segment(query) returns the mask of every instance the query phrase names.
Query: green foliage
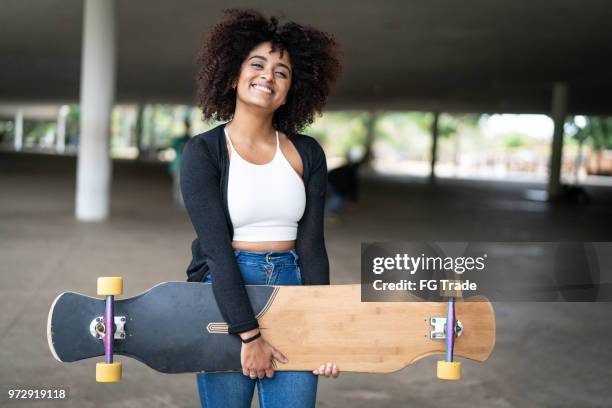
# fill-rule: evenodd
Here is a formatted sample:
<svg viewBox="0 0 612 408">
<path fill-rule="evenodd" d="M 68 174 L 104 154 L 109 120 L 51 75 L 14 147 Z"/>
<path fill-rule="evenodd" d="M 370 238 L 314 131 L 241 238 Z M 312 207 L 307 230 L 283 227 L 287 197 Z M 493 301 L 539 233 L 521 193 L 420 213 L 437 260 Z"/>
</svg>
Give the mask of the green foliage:
<svg viewBox="0 0 612 408">
<path fill-rule="evenodd" d="M 315 137 L 324 147 L 329 156 L 345 157 L 350 148 L 356 146 L 363 146 L 366 138 L 368 114 L 367 112 L 328 112 L 316 119 L 314 123 L 305 129 L 302 133 Z"/>
<path fill-rule="evenodd" d="M 68 144 L 70 140 L 76 140 L 77 135 L 79 135 L 80 131 L 80 105 L 70 105 L 68 113 L 66 117 L 66 143 Z"/>
<path fill-rule="evenodd" d="M 593 130 L 592 135 L 592 143 L 594 148 L 598 150 L 603 149 L 612 149 L 612 118 L 590 117 L 589 123 Z"/>
<path fill-rule="evenodd" d="M 515 133 L 510 133 L 503 136 L 504 144 L 505 148 L 512 149 L 529 145 L 528 136 L 522 133 L 518 132 L 513 132 Z"/>
<path fill-rule="evenodd" d="M 379 118 L 376 129 L 376 134 L 377 140 L 385 142 L 389 144 L 391 148 L 398 152 L 408 153 L 409 149 L 413 151 L 418 148 L 415 144 L 411 144 L 409 139 L 419 138 L 424 141 L 431 131 L 431 125 L 433 118 L 433 114 L 420 112 L 390 112 L 384 114 Z"/>
<path fill-rule="evenodd" d="M 593 116 L 591 117 L 585 117 L 585 122 L 583 126 L 580 126 L 576 117 L 573 117 L 570 123 L 570 128 L 574 133 L 572 137 L 580 144 L 586 142 L 590 143 L 595 150 L 608 149 L 612 149 L 612 117 L 601 117 Z"/>
<path fill-rule="evenodd" d="M 470 130 L 475 130 L 479 128 L 480 114 L 467 114 L 459 115 L 441 114 L 438 125 L 438 136 L 444 138 L 449 138 L 463 131 Z"/>
<path fill-rule="evenodd" d="M 56 122 L 36 121 L 24 120 L 23 131 L 25 145 L 33 145 L 48 144 L 52 143 L 54 133 L 56 128 Z"/>
<path fill-rule="evenodd" d="M 9 120 L 3 120 L 1 121 L 0 122 L 0 143 L 6 143 L 10 141 L 14 138 L 14 125 L 13 121 Z"/>
</svg>

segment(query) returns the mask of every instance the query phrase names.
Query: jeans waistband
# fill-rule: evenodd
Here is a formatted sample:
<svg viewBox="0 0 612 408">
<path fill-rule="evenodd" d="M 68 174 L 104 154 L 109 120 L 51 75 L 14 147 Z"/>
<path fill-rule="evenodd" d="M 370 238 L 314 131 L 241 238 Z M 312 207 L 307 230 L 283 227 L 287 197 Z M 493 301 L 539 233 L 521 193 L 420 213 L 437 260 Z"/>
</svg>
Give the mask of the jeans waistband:
<svg viewBox="0 0 612 408">
<path fill-rule="evenodd" d="M 283 262 L 287 263 L 288 262 L 292 263 L 297 261 L 299 257 L 296 251 L 292 249 L 285 251 L 250 251 L 239 249 L 234 249 L 234 253 L 237 259 L 244 260 L 249 260 L 255 262 L 270 262 L 279 263 Z"/>
</svg>

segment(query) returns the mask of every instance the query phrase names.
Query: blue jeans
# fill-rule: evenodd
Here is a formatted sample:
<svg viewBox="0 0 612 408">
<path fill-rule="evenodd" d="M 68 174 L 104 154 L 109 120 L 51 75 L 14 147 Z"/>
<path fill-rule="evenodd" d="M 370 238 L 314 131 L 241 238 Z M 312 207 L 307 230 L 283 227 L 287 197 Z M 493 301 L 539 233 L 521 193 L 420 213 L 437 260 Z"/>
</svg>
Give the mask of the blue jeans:
<svg viewBox="0 0 612 408">
<path fill-rule="evenodd" d="M 258 391 L 259 403 L 261 408 L 291 407 L 302 408 L 315 407 L 318 377 L 308 371 L 275 371 L 274 378 L 252 379 L 238 372 L 197 373 L 197 381 L 201 407 L 212 408 L 220 407 L 227 408 L 246 408 L 250 407 L 256 384 Z M 257 252 L 234 249 L 234 253 L 245 284 L 254 285 L 301 285 L 301 278 L 297 253 L 293 250 L 279 252 L 273 251 Z M 203 283 L 212 283 L 210 274 L 208 274 Z"/>
</svg>

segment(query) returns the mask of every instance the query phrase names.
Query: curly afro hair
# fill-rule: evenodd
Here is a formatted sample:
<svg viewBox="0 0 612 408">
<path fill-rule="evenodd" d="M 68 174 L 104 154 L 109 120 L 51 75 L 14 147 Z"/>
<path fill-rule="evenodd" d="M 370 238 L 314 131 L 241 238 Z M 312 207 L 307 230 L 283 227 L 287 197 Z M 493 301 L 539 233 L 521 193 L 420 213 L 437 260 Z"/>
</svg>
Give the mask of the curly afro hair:
<svg viewBox="0 0 612 408">
<path fill-rule="evenodd" d="M 213 26 L 207 34 L 201 50 L 197 58 L 197 90 L 198 104 L 203 112 L 204 120 L 229 121 L 233 116 L 236 104 L 236 90 L 232 88 L 232 83 L 239 78 L 241 65 L 252 49 L 263 42 L 272 42 L 272 51 L 289 52 L 292 67 L 292 80 L 285 104 L 279 107 L 273 115 L 273 127 L 288 134 L 296 133 L 313 122 L 315 113 L 321 113 L 331 89 L 341 70 L 338 46 L 332 35 L 292 22 L 279 26 L 277 17 L 272 17 L 268 20 L 260 13 L 251 9 L 226 9 L 220 22 Z"/>
</svg>

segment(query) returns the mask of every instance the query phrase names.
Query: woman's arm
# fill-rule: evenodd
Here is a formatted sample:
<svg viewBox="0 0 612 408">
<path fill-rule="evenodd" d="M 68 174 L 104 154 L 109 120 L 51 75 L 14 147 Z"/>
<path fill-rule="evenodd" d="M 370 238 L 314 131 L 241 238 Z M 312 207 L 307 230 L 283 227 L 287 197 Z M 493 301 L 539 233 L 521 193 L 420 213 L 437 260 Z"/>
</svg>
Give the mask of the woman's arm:
<svg viewBox="0 0 612 408">
<path fill-rule="evenodd" d="M 222 205 L 220 189 L 220 172 L 213 160 L 204 142 L 196 137 L 189 140 L 186 144 L 183 151 L 180 177 L 182 194 L 187 211 L 197 235 L 203 253 L 206 257 L 207 264 L 212 275 L 212 286 L 215 299 L 222 315 L 229 326 L 229 333 L 234 334 L 251 330 L 257 328 L 258 324 L 249 301 L 242 277 L 237 265 L 231 244 L 231 239 Z"/>
<path fill-rule="evenodd" d="M 329 262 L 324 239 L 324 211 L 327 182 L 327 168 L 325 154 L 322 148 L 315 139 L 309 138 L 314 150 L 311 172 L 306 189 L 306 205 L 304 213 L 298 225 L 298 231 L 296 241 L 296 248 L 299 258 L 298 263 L 302 273 L 303 285 L 326 285 L 330 284 L 329 273 Z"/>
</svg>

